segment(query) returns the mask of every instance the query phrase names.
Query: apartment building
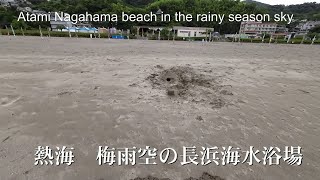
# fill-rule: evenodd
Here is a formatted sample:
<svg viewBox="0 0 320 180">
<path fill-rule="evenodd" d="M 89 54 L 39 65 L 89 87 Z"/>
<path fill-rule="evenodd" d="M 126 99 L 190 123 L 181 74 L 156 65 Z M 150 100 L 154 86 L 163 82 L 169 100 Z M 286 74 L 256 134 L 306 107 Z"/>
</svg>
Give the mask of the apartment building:
<svg viewBox="0 0 320 180">
<path fill-rule="evenodd" d="M 278 26 L 276 23 L 268 22 L 253 22 L 247 21 L 249 22 L 242 22 L 240 26 L 240 30 L 239 33 L 242 34 L 256 35 L 257 34 L 273 34 L 277 32 L 281 27 L 283 31 L 283 27 Z"/>
</svg>

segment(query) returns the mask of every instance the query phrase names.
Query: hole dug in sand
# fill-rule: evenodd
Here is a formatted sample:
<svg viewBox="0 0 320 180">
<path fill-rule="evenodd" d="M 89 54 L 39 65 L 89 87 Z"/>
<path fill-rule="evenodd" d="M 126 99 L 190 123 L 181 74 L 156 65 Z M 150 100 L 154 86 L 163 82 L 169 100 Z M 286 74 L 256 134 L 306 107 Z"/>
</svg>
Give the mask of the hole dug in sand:
<svg viewBox="0 0 320 180">
<path fill-rule="evenodd" d="M 151 83 L 152 87 L 156 89 L 165 90 L 168 96 L 174 97 L 178 100 L 180 99 L 184 101 L 207 105 L 213 108 L 220 108 L 227 105 L 229 101 L 224 97 L 233 95 L 231 91 L 227 87 L 223 85 L 218 81 L 216 77 L 212 76 L 212 73 L 208 73 L 203 69 L 196 69 L 189 67 L 181 66 L 177 66 L 166 69 L 161 69 L 147 77 L 147 80 Z"/>
</svg>

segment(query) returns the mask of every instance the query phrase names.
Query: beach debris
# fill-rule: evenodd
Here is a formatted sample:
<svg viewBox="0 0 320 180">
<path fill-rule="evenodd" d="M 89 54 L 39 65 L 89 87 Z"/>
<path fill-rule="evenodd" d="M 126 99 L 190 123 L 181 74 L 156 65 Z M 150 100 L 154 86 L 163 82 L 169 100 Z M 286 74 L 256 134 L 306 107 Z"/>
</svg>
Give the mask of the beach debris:
<svg viewBox="0 0 320 180">
<path fill-rule="evenodd" d="M 70 95 L 74 93 L 70 91 L 62 91 L 64 92 L 59 92 L 58 95 L 61 96 L 66 95 Z"/>
<path fill-rule="evenodd" d="M 167 94 L 170 96 L 174 96 L 176 94 L 174 90 L 167 90 Z"/>
<path fill-rule="evenodd" d="M 230 91 L 226 89 L 224 89 L 220 91 L 221 94 L 226 95 L 232 95 L 234 94 Z"/>
<path fill-rule="evenodd" d="M 156 65 L 155 68 L 161 69 L 165 68 L 161 65 Z"/>
<path fill-rule="evenodd" d="M 301 89 L 299 89 L 297 90 L 306 94 L 309 94 L 311 92 Z"/>
<path fill-rule="evenodd" d="M 133 83 L 128 85 L 131 87 L 137 87 L 137 83 Z"/>
<path fill-rule="evenodd" d="M 196 120 L 200 121 L 204 121 L 203 120 L 202 116 L 198 116 L 197 115 Z"/>
</svg>

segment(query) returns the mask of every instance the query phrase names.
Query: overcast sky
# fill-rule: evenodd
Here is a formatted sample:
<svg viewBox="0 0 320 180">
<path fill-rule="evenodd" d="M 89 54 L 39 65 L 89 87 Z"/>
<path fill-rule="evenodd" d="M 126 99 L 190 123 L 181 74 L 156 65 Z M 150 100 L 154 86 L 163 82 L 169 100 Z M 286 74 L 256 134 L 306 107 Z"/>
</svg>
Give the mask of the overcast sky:
<svg viewBox="0 0 320 180">
<path fill-rule="evenodd" d="M 255 0 L 257 1 L 273 5 L 280 4 L 290 5 L 291 4 L 301 4 L 307 2 L 315 2 L 320 3 L 320 0 Z"/>
</svg>

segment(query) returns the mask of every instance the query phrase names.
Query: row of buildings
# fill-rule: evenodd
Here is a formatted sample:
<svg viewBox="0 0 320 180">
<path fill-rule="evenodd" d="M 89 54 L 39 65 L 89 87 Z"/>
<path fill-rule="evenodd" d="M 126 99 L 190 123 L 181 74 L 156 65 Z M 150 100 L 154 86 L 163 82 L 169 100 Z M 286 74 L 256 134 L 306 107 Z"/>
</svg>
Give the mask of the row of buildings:
<svg viewBox="0 0 320 180">
<path fill-rule="evenodd" d="M 284 35 L 284 36 L 292 34 L 299 35 L 304 35 L 308 33 L 311 29 L 317 26 L 320 26 L 320 21 L 310 21 L 304 20 L 299 23 L 294 29 L 289 32 L 288 27 L 287 29 L 285 25 L 276 24 L 278 23 L 266 22 L 242 22 L 240 26 L 239 34 L 244 35 L 250 38 L 257 38 L 261 37 L 265 34 L 274 35 Z"/>
<path fill-rule="evenodd" d="M 294 31 L 302 33 L 306 33 L 313 28 L 317 27 L 315 26 L 320 26 L 320 21 L 311 21 L 303 20 L 295 27 Z"/>
</svg>

